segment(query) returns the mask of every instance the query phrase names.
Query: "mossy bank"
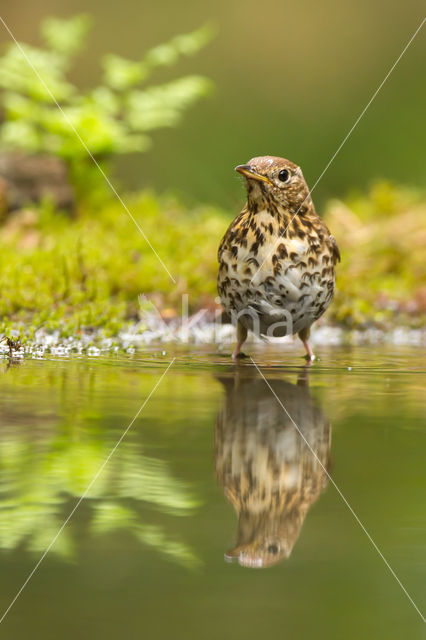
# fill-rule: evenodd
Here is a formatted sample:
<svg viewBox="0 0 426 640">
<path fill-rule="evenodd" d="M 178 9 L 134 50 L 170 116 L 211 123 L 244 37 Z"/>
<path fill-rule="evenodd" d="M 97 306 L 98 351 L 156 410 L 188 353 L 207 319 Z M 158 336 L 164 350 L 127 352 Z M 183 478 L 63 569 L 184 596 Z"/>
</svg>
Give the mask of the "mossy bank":
<svg viewBox="0 0 426 640">
<path fill-rule="evenodd" d="M 0 334 L 20 336 L 23 341 L 31 341 L 38 329 L 58 333 L 63 338 L 93 331 L 104 337 L 117 335 L 143 316 L 145 302 L 150 299 L 166 320 L 181 314 L 182 295 L 192 314 L 202 308 L 217 310 L 216 295 L 217 245 L 234 214 L 204 205 L 188 209 L 174 199 L 145 192 L 125 198 L 130 215 L 118 200 L 111 200 L 96 207 L 82 207 L 73 216 L 56 210 L 46 202 L 42 207 L 22 209 L 8 216 L 0 227 L 1 317 Z M 385 183 L 376 183 L 367 194 L 352 194 L 343 201 L 331 201 L 324 209 L 324 217 L 337 240 L 342 254 L 342 261 L 338 268 L 336 296 L 324 319 L 324 323 L 352 329 L 378 328 L 385 330 L 399 326 L 417 328 L 422 326 L 426 304 L 426 267 L 424 257 L 426 242 L 426 198 L 417 192 Z"/>
</svg>

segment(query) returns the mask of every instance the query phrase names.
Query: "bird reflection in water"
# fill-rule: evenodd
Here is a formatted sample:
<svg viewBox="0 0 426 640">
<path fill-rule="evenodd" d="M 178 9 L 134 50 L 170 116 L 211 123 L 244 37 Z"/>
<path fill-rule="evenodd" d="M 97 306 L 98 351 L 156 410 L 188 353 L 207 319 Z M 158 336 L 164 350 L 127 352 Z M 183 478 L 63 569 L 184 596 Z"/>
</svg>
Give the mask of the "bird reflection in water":
<svg viewBox="0 0 426 640">
<path fill-rule="evenodd" d="M 308 384 L 308 368 L 303 370 L 295 384 L 279 379 L 276 375 L 267 377 L 269 384 L 310 445 L 310 449 L 262 377 L 251 367 L 239 367 L 233 377 L 219 377 L 225 391 L 224 404 L 217 419 L 215 431 L 215 462 L 216 474 L 226 496 L 238 514 L 238 531 L 235 546 L 224 555 L 227 561 L 237 561 L 242 566 L 259 568 L 271 566 L 289 557 L 298 538 L 307 512 L 326 486 L 330 456 L 331 428 L 327 418 L 316 405 L 311 396 Z"/>
</svg>

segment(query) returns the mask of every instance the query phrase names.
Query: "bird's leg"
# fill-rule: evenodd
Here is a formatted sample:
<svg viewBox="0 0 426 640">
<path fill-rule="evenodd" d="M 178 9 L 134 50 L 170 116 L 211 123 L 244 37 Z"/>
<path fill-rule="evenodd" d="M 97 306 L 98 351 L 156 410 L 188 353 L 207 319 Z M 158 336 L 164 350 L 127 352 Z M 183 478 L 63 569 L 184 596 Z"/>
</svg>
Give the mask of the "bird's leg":
<svg viewBox="0 0 426 640">
<path fill-rule="evenodd" d="M 234 360 L 241 356 L 241 348 L 247 337 L 247 330 L 238 320 L 237 325 L 237 344 L 234 351 L 232 355 L 232 357 Z"/>
<path fill-rule="evenodd" d="M 312 362 L 310 361 L 305 364 L 297 378 L 297 386 L 303 387 L 304 388 L 309 389 L 309 375 L 310 369 Z"/>
<path fill-rule="evenodd" d="M 304 346 L 306 351 L 306 359 L 311 362 L 315 359 L 315 356 L 308 342 L 309 337 L 310 333 L 310 327 L 303 329 L 297 334 L 303 343 Z"/>
</svg>

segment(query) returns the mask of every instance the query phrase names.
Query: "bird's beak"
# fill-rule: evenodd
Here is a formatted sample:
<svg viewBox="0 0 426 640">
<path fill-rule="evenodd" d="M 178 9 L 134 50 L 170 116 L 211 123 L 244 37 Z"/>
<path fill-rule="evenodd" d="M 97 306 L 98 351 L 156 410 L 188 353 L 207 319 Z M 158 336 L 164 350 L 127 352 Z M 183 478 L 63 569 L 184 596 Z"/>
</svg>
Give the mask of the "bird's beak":
<svg viewBox="0 0 426 640">
<path fill-rule="evenodd" d="M 236 171 L 240 173 L 244 176 L 249 179 L 253 179 L 253 180 L 266 182 L 268 184 L 273 186 L 273 184 L 267 177 L 262 175 L 255 172 L 250 165 L 239 165 L 235 167 Z"/>
</svg>

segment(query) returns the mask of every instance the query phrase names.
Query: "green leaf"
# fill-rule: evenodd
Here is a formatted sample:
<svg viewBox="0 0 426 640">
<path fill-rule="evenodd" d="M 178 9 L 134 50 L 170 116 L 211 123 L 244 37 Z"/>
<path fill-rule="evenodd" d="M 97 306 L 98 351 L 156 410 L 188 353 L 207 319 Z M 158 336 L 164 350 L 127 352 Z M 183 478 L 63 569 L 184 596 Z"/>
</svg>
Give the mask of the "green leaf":
<svg viewBox="0 0 426 640">
<path fill-rule="evenodd" d="M 1 128 L 0 140 L 3 147 L 13 149 L 20 149 L 31 152 L 34 152 L 43 150 L 39 136 L 33 123 L 22 121 L 24 120 L 4 122 Z"/>
<path fill-rule="evenodd" d="M 110 54 L 104 57 L 102 64 L 104 68 L 104 78 L 107 85 L 117 90 L 125 90 L 137 85 L 144 79 L 147 74 L 147 69 L 145 63 L 130 61 L 119 56 Z"/>
<path fill-rule="evenodd" d="M 188 569 L 195 569 L 203 565 L 197 555 L 193 552 L 189 546 L 182 542 L 170 539 L 162 527 L 155 525 L 141 525 L 136 528 L 135 533 L 138 539 L 142 542 L 154 548 L 161 553 L 167 556 L 173 561 L 182 566 Z"/>
<path fill-rule="evenodd" d="M 102 502 L 94 502 L 93 509 L 94 514 L 92 519 L 91 528 L 94 534 L 107 533 L 115 530 L 124 529 L 130 529 L 137 521 L 137 517 L 133 510 L 119 503 L 106 500 Z"/>
<path fill-rule="evenodd" d="M 145 63 L 151 67 L 160 66 L 170 66 L 176 62 L 179 56 L 179 53 L 176 47 L 171 43 L 159 45 L 151 49 L 147 54 L 145 58 Z"/>
<path fill-rule="evenodd" d="M 73 186 L 78 191 L 81 183 L 87 186 L 87 192 L 92 189 L 91 182 L 85 179 L 86 167 L 79 171 L 83 159 L 87 160 L 87 147 L 99 162 L 106 163 L 113 155 L 147 151 L 152 141 L 145 133 L 156 128 L 174 126 L 179 123 L 185 110 L 210 90 L 211 84 L 206 78 L 195 76 L 184 77 L 169 83 L 140 90 L 139 86 L 156 66 L 174 64 L 180 57 L 196 54 L 213 36 L 212 27 L 205 26 L 191 33 L 174 37 L 170 41 L 151 50 L 142 61 L 132 61 L 113 54 L 105 56 L 102 62 L 104 70 L 104 85 L 80 94 L 68 80 L 67 75 L 71 56 L 78 52 L 84 43 L 90 24 L 88 16 L 78 15 L 68 19 L 49 18 L 43 21 L 41 30 L 46 49 L 18 43 L 11 44 L 0 59 L 0 106 L 4 119 L 0 124 L 0 141 L 4 147 L 32 152 L 38 151 L 60 157 L 67 162 Z"/>
<path fill-rule="evenodd" d="M 169 66 L 177 62 L 179 56 L 183 55 L 187 56 L 195 54 L 209 42 L 215 34 L 215 30 L 209 25 L 205 25 L 197 30 L 188 34 L 177 36 L 167 43 L 155 47 L 146 54 L 145 61 L 147 65 L 151 67 L 160 66 Z"/>
<path fill-rule="evenodd" d="M 118 115 L 120 110 L 120 101 L 116 94 L 108 87 L 97 87 L 88 95 L 87 100 L 92 102 L 99 108 L 103 110 L 110 115 Z"/>
<path fill-rule="evenodd" d="M 140 131 L 146 131 L 162 127 L 171 127 L 179 123 L 184 110 L 209 92 L 212 85 L 206 78 L 198 76 L 187 76 L 163 85 L 149 88 L 143 91 L 133 91 L 127 101 L 127 119 L 131 128 Z"/>
<path fill-rule="evenodd" d="M 62 19 L 51 17 L 44 20 L 41 26 L 41 32 L 44 40 L 50 49 L 67 57 L 71 56 L 81 49 L 85 42 L 86 38 L 91 26 L 91 19 L 86 15 L 82 14 L 66 19 Z"/>
<path fill-rule="evenodd" d="M 5 55 L 0 60 L 0 88 L 23 94 L 41 102 L 54 102 L 51 93 L 58 102 L 71 98 L 76 89 L 64 77 L 65 67 L 64 61 L 61 56 L 54 52 L 42 50 L 22 43 L 20 49 L 14 44 L 8 48 Z"/>
<path fill-rule="evenodd" d="M 97 104 L 89 101 L 84 101 L 79 104 L 69 107 L 65 110 L 68 118 L 79 135 L 81 139 L 77 136 L 68 122 L 59 111 L 47 115 L 42 125 L 51 135 L 46 142 L 50 147 L 50 151 L 55 153 L 66 159 L 87 157 L 87 151 L 81 141 L 83 141 L 92 154 L 96 156 L 106 156 L 115 153 L 123 153 L 131 151 L 142 151 L 149 147 L 149 139 L 144 136 L 131 136 L 126 123 L 111 116 Z"/>
<path fill-rule="evenodd" d="M 39 105 L 35 104 L 34 101 L 25 96 L 12 92 L 5 92 L 3 98 L 3 106 L 8 120 L 18 120 L 33 121 L 37 119 L 36 114 L 39 113 Z"/>
<path fill-rule="evenodd" d="M 172 41 L 177 50 L 183 55 L 190 56 L 195 54 L 210 42 L 216 34 L 216 30 L 212 25 L 206 24 L 197 30 L 191 33 L 176 36 Z"/>
</svg>

